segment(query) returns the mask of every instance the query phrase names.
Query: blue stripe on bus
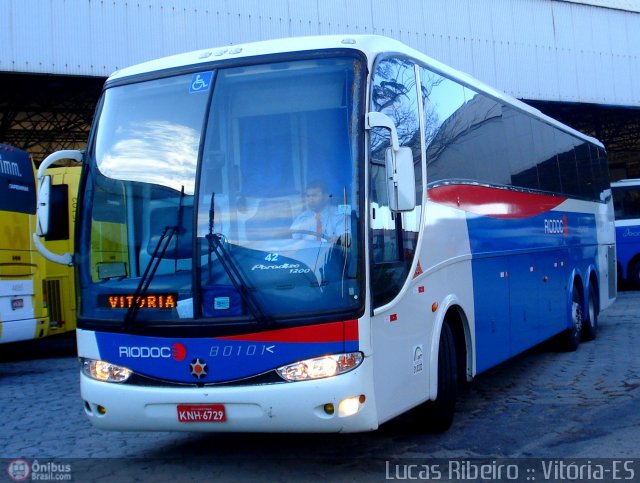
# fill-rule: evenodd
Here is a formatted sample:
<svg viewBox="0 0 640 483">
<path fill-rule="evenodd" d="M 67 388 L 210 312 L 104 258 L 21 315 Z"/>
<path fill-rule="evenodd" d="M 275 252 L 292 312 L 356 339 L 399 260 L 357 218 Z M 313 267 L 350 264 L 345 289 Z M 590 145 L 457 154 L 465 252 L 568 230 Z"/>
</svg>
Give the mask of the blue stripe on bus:
<svg viewBox="0 0 640 483">
<path fill-rule="evenodd" d="M 188 383 L 209 383 L 231 381 L 261 374 L 292 362 L 327 354 L 354 351 L 358 351 L 358 341 L 312 342 L 262 342 L 229 340 L 213 338 L 199 338 L 189 339 L 146 337 L 133 335 L 100 332 L 95 334 L 101 359 L 130 369 L 139 374 L 164 380 Z M 206 364 L 206 375 L 199 378 L 193 374 L 193 365 L 198 360 Z"/>
</svg>

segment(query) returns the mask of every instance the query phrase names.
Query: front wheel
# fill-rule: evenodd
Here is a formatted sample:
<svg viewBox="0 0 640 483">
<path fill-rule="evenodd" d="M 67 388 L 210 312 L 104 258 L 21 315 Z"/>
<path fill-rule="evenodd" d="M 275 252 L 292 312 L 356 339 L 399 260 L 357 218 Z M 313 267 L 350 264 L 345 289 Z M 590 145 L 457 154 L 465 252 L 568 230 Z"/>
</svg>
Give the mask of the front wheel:
<svg viewBox="0 0 640 483">
<path fill-rule="evenodd" d="M 427 401 L 416 409 L 416 421 L 423 430 L 434 432 L 443 432 L 449 429 L 453 421 L 458 387 L 458 376 L 455 340 L 451 328 L 445 323 L 440 334 L 438 356 L 438 389 L 436 401 Z"/>
</svg>

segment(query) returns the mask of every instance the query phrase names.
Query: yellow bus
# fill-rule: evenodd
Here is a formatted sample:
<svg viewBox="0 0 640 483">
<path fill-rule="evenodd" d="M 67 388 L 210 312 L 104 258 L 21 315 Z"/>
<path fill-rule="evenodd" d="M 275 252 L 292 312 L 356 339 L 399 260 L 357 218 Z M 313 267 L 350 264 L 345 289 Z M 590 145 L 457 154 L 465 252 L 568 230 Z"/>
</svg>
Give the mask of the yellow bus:
<svg viewBox="0 0 640 483">
<path fill-rule="evenodd" d="M 31 235 L 35 226 L 36 201 L 33 163 L 28 153 L 8 145 L 0 144 L 0 344 L 43 337 L 48 333 L 48 321 L 42 287 L 45 276 L 45 261 L 39 254 L 31 242 Z"/>
<path fill-rule="evenodd" d="M 44 258 L 37 250 L 31 236 L 35 230 L 36 194 L 34 165 L 28 153 L 14 147 L 0 144 L 0 344 L 41 338 L 76 330 L 76 303 L 74 273 L 71 267 L 58 264 Z M 73 236 L 80 167 L 54 167 L 46 170 L 52 181 L 51 192 L 52 223 L 43 245 L 50 250 L 73 252 Z"/>
</svg>

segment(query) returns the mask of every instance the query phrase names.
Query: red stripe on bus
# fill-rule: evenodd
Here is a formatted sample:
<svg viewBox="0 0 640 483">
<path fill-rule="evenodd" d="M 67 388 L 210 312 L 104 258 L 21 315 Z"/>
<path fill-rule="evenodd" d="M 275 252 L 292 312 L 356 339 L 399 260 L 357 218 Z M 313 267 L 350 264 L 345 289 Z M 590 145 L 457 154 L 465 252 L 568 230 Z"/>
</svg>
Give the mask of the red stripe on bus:
<svg viewBox="0 0 640 483">
<path fill-rule="evenodd" d="M 439 186 L 428 189 L 428 197 L 431 201 L 480 215 L 498 218 L 528 218 L 547 212 L 555 208 L 567 199 L 563 197 L 530 193 L 490 187 L 464 184 Z"/>
<path fill-rule="evenodd" d="M 239 335 L 235 336 L 217 337 L 215 339 L 227 340 L 265 342 L 309 342 L 313 343 L 320 342 L 330 342 L 351 341 L 358 340 L 358 324 L 357 320 L 350 320 L 342 322 L 334 322 L 323 324 L 310 325 Z"/>
</svg>

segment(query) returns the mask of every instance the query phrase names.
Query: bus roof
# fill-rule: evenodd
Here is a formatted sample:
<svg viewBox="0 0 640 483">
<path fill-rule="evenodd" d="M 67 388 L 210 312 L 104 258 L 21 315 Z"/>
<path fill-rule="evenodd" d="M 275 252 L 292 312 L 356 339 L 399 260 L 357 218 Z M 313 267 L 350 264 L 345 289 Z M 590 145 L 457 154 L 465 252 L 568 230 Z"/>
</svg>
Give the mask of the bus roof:
<svg viewBox="0 0 640 483">
<path fill-rule="evenodd" d="M 256 57 L 281 53 L 309 51 L 324 49 L 350 49 L 357 50 L 365 54 L 368 60 L 370 70 L 378 54 L 394 52 L 406 55 L 420 61 L 431 69 L 527 113 L 580 138 L 604 148 L 600 141 L 563 124 L 521 101 L 468 75 L 430 57 L 394 39 L 377 35 L 346 35 L 337 35 L 294 37 L 261 41 L 194 51 L 156 59 L 119 70 L 112 74 L 107 81 L 107 85 L 111 82 L 129 77 L 178 68 L 196 66 L 200 63 L 210 69 L 217 62 L 227 62 L 231 60 Z"/>
</svg>

